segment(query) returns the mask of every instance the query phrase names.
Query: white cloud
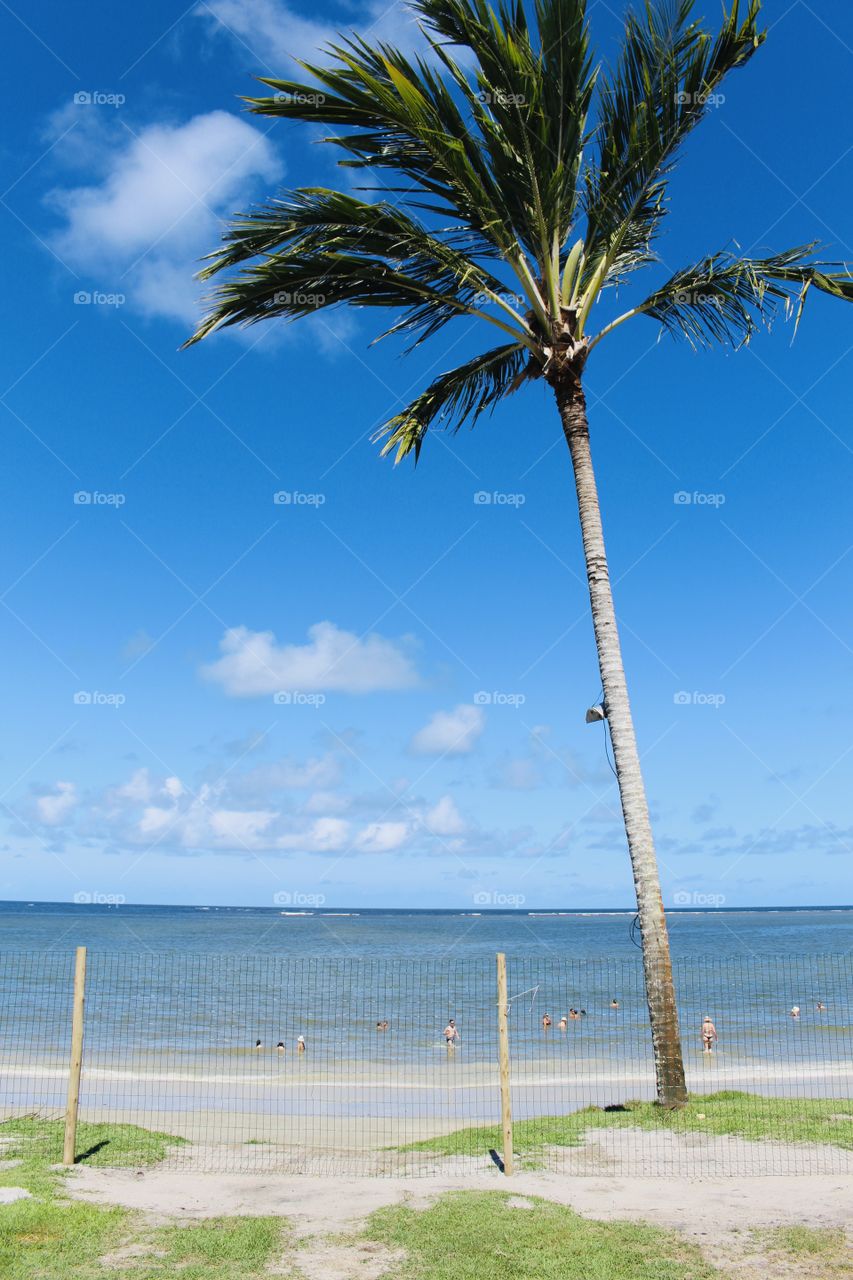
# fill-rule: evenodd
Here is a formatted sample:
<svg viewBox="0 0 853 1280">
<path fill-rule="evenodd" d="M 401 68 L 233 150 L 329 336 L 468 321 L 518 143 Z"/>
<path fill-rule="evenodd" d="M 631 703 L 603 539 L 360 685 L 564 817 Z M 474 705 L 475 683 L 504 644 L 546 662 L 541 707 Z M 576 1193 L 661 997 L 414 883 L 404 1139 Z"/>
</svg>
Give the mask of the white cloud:
<svg viewBox="0 0 853 1280">
<path fill-rule="evenodd" d="M 485 726 L 485 715 L 479 706 L 468 704 L 460 704 L 452 711 L 436 713 L 424 727 L 415 734 L 410 743 L 410 750 L 417 754 L 434 755 L 460 755 L 472 751 Z"/>
<path fill-rule="evenodd" d="M 52 826 L 61 824 L 70 814 L 77 804 L 77 795 L 75 785 L 70 782 L 61 781 L 56 784 L 54 792 L 37 797 L 36 808 L 40 821 L 46 825 Z"/>
<path fill-rule="evenodd" d="M 204 677 L 221 685 L 227 694 L 240 697 L 257 696 L 282 691 L 314 692 L 323 690 L 361 693 L 408 688 L 418 684 L 417 673 L 410 659 L 395 642 L 375 634 L 359 637 L 324 620 L 308 628 L 308 642 L 304 644 L 279 644 L 272 632 L 253 632 L 244 626 L 227 630 L 220 643 L 223 657 L 201 668 Z"/>
<path fill-rule="evenodd" d="M 88 168 L 100 178 L 96 183 L 52 191 L 50 202 L 60 210 L 66 223 L 52 238 L 52 247 L 61 258 L 80 271 L 88 273 L 97 289 L 125 295 L 129 304 L 147 314 L 190 323 L 199 317 L 198 299 L 204 288 L 192 279 L 200 256 L 213 248 L 221 236 L 221 219 L 250 201 L 259 179 L 267 185 L 280 178 L 282 165 L 261 130 L 226 111 L 212 111 L 177 125 L 152 124 L 135 131 L 103 133 L 94 147 L 79 149 L 75 157 L 79 165 L 90 151 L 96 151 Z"/>
<path fill-rule="evenodd" d="M 388 4 L 386 0 L 370 0 L 354 9 L 344 9 L 339 19 L 320 21 L 304 17 L 282 0 L 207 0 L 194 11 L 210 21 L 214 30 L 233 37 L 244 60 L 247 52 L 251 53 L 260 69 L 286 78 L 295 72 L 291 57 L 315 61 L 323 46 L 354 28 L 372 42 L 382 40 L 405 50 L 424 45 L 411 13 L 402 2 Z"/>
<path fill-rule="evenodd" d="M 460 813 L 452 797 L 444 796 L 424 815 L 424 825 L 429 832 L 437 836 L 446 837 L 461 835 L 468 829 L 468 825 Z"/>
<path fill-rule="evenodd" d="M 407 840 L 412 832 L 408 823 L 400 821 L 382 821 L 368 824 L 359 834 L 356 840 L 356 846 L 359 851 L 378 853 L 389 852 L 399 849 Z"/>
</svg>

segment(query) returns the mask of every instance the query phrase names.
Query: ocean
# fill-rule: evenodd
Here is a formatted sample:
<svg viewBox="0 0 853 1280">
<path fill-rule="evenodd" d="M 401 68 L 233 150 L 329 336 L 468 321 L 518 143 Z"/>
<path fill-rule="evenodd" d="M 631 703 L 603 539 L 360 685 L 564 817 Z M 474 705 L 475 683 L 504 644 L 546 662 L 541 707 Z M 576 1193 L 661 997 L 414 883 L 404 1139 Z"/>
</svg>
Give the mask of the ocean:
<svg viewBox="0 0 853 1280">
<path fill-rule="evenodd" d="M 0 949 L 7 951 L 71 950 L 79 944 L 106 951 L 254 954 L 288 957 L 359 957 L 377 959 L 491 958 L 499 949 L 516 956 L 556 955 L 569 960 L 633 959 L 637 951 L 631 928 L 633 911 L 534 909 L 507 911 L 455 911 L 321 907 L 298 914 L 270 908 L 121 905 L 116 907 L 89 904 L 0 902 Z M 675 910 L 668 914 L 673 955 L 684 959 L 798 955 L 823 956 L 853 951 L 853 907 Z"/>
<path fill-rule="evenodd" d="M 654 1096 L 654 1075 L 641 962 L 630 911 L 475 912 L 321 909 L 295 915 L 271 909 L 0 903 L 0 1110 L 61 1115 L 66 1084 L 75 946 L 89 948 L 82 1109 L 88 1119 L 122 1119 L 185 1135 L 201 1150 L 238 1152 L 244 1161 L 275 1134 L 276 1151 L 328 1148 L 380 1152 L 391 1144 L 494 1119 L 498 1057 L 494 953 L 507 953 L 514 1107 L 521 1118 Z M 688 1084 L 694 1093 L 736 1088 L 785 1096 L 850 1098 L 853 1094 L 853 908 L 675 911 L 669 918 Z M 714 1055 L 703 1054 L 699 1028 L 706 1012 L 715 1020 L 720 1039 Z M 442 1032 L 449 1017 L 457 1022 L 462 1042 L 448 1051 Z M 574 1007 L 579 1015 L 560 1030 L 559 1019 Z"/>
</svg>

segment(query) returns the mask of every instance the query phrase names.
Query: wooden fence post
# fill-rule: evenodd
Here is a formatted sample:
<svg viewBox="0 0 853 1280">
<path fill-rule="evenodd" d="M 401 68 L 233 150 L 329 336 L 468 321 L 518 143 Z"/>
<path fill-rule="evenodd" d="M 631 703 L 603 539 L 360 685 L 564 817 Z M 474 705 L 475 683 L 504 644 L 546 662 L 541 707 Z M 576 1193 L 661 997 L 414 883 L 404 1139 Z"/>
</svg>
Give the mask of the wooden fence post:
<svg viewBox="0 0 853 1280">
<path fill-rule="evenodd" d="M 503 1166 L 505 1175 L 510 1176 L 514 1172 L 512 1118 L 510 1080 L 510 1067 L 508 1029 L 508 1004 L 506 958 L 505 953 L 498 953 L 496 957 L 497 965 L 497 993 L 499 1048 L 499 1066 L 501 1101 L 501 1118 L 503 1138 Z"/>
<path fill-rule="evenodd" d="M 63 1164 L 73 1166 L 75 1158 L 76 1137 L 83 1049 L 85 982 L 86 974 L 86 946 L 76 948 L 73 1002 L 71 1050 L 64 1137 Z"/>
</svg>

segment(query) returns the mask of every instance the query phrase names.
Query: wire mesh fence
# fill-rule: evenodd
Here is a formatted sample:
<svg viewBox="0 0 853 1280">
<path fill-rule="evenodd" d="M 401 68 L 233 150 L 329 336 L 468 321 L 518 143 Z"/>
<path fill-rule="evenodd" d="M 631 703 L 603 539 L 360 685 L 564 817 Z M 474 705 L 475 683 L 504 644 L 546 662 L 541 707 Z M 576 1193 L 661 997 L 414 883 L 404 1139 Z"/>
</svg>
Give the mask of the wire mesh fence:
<svg viewBox="0 0 853 1280">
<path fill-rule="evenodd" d="M 171 1168 L 341 1174 L 450 1174 L 501 1169 L 504 1151 L 495 963 L 485 960 L 315 959 L 89 952 L 77 1157 L 120 1166 L 161 1162 Z M 684 1111 L 666 1111 L 655 1104 L 654 1066 L 641 963 L 510 956 L 507 963 L 509 1078 L 516 1169 L 541 1168 L 576 1174 L 732 1175 L 853 1171 L 853 959 L 839 956 L 690 960 L 675 964 L 675 978 L 690 1099 Z M 12 1147 L 24 1132 L 56 1161 L 62 1154 L 73 996 L 73 955 L 0 953 L 0 1147 Z"/>
</svg>

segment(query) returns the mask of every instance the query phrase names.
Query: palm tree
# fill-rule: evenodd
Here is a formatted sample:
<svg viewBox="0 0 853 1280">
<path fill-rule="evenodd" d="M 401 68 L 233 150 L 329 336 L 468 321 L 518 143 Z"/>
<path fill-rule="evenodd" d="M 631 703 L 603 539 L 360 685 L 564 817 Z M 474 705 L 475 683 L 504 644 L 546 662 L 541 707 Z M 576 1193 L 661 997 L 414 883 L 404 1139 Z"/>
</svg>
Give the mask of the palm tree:
<svg viewBox="0 0 853 1280">
<path fill-rule="evenodd" d="M 587 358 L 606 336 L 635 316 L 647 316 L 695 346 L 744 342 L 781 307 L 798 318 L 810 287 L 853 300 L 853 277 L 840 265 L 815 260 L 813 244 L 754 259 L 727 248 L 677 272 L 636 305 L 594 330 L 593 311 L 605 291 L 656 260 L 654 248 L 666 211 L 667 181 L 682 143 L 703 117 L 728 73 L 746 64 L 766 38 L 758 25 L 760 0 L 726 0 L 720 29 L 710 34 L 693 17 L 693 0 L 651 0 L 626 19 L 621 51 L 613 66 L 597 67 L 591 54 L 585 0 L 505 0 L 494 10 L 486 0 L 412 0 L 425 40 L 424 57 L 412 57 L 354 35 L 328 47 L 325 65 L 299 63 L 309 80 L 263 79 L 272 96 L 247 99 L 250 112 L 326 126 L 343 165 L 372 171 L 385 197 L 370 201 L 327 188 L 301 188 L 233 220 L 221 248 L 208 256 L 201 278 L 240 268 L 216 287 L 210 312 L 187 346 L 221 327 L 302 315 L 343 304 L 390 310 L 395 315 L 386 333 L 411 335 L 413 349 L 453 321 L 473 317 L 499 330 L 503 341 L 437 378 L 378 433 L 397 460 L 420 451 L 431 426 L 460 428 L 531 380 L 544 379 L 553 392 L 573 466 L 599 664 L 637 898 L 659 1101 L 668 1107 L 684 1104 L 686 1091 L 666 924 L 653 839 L 622 660 L 591 453 L 583 381 Z"/>
</svg>

